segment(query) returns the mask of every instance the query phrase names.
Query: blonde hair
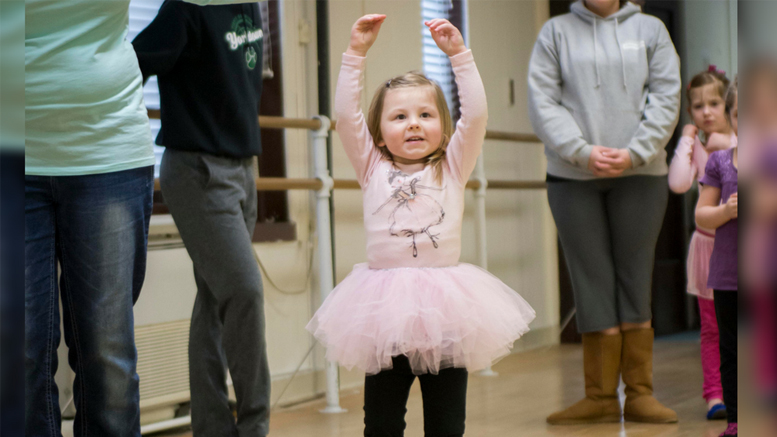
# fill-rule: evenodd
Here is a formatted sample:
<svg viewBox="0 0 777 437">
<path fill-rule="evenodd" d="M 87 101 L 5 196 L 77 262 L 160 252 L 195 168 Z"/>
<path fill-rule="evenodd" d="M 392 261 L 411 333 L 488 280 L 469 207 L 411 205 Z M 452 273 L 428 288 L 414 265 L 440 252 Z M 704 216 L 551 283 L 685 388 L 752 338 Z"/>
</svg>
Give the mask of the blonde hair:
<svg viewBox="0 0 777 437">
<path fill-rule="evenodd" d="M 453 124 L 443 91 L 438 84 L 420 72 L 412 71 L 401 75 L 397 76 L 380 85 L 373 98 L 368 112 L 367 125 L 376 147 L 385 158 L 393 162 L 394 158 L 387 147 L 380 147 L 379 144 L 383 141 L 380 123 L 386 94 L 390 89 L 429 86 L 434 90 L 436 106 L 440 115 L 442 137 L 437 149 L 426 157 L 426 165 L 432 166 L 437 184 L 442 184 L 442 165 L 446 157 L 446 150 L 453 133 Z"/>
</svg>

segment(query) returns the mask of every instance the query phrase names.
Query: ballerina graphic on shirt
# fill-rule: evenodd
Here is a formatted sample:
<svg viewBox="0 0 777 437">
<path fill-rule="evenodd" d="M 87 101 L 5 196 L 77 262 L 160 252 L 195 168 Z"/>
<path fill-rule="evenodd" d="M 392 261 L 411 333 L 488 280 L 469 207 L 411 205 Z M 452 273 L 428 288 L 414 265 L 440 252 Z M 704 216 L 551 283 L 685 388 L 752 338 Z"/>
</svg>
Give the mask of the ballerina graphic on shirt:
<svg viewBox="0 0 777 437">
<path fill-rule="evenodd" d="M 412 238 L 413 257 L 418 257 L 418 252 L 415 237 L 424 235 L 430 239 L 435 249 L 439 247 L 437 242 L 440 234 L 433 234 L 430 228 L 443 222 L 445 213 L 441 204 L 431 196 L 418 191 L 425 190 L 441 191 L 444 189 L 417 184 L 421 177 L 416 177 L 408 181 L 409 176 L 400 170 L 389 170 L 388 181 L 393 190 L 390 197 L 372 214 L 377 214 L 385 207 L 393 204 L 393 209 L 389 215 L 390 227 L 389 231 L 392 236 Z"/>
</svg>

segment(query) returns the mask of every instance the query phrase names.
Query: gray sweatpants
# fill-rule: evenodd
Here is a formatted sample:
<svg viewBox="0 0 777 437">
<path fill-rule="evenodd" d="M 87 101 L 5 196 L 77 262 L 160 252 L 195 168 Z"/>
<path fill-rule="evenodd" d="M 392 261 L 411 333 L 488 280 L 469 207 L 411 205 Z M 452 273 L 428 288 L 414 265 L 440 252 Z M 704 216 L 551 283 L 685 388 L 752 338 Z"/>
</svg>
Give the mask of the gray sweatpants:
<svg viewBox="0 0 777 437">
<path fill-rule="evenodd" d="M 204 154 L 166 149 L 160 171 L 162 193 L 193 263 L 197 292 L 190 328 L 189 351 L 192 428 L 194 437 L 227 436 L 254 437 L 267 435 L 269 428 L 270 378 L 266 350 L 262 279 L 253 252 L 251 237 L 256 223 L 257 199 L 251 159 L 231 159 Z M 237 398 L 237 424 L 228 404 L 226 380 L 228 366 Z"/>
<path fill-rule="evenodd" d="M 631 176 L 627 177 L 582 181 L 548 181 L 548 198 L 570 274 L 575 301 L 578 330 L 583 333 L 599 331 L 626 323 L 641 323 L 651 320 L 651 294 L 655 247 L 662 225 L 668 199 L 667 178 L 662 176 Z"/>
</svg>

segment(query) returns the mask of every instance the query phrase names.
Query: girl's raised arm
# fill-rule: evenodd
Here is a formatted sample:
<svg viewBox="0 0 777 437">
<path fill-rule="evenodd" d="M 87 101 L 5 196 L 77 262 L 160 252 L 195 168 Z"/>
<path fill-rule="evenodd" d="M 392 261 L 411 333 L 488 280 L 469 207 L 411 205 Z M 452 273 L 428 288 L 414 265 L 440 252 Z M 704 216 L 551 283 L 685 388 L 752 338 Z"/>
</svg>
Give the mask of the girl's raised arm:
<svg viewBox="0 0 777 437">
<path fill-rule="evenodd" d="M 476 164 L 477 158 L 481 152 L 486 130 L 488 111 L 485 90 L 471 51 L 466 48 L 462 35 L 456 27 L 446 20 L 442 19 L 436 19 L 425 22 L 430 29 L 432 36 L 439 48 L 449 56 L 457 85 L 460 104 L 461 117 L 457 123 L 455 132 L 448 146 L 446 154 L 449 167 L 462 184 L 466 183 Z"/>
<path fill-rule="evenodd" d="M 372 168 L 379 160 L 380 154 L 375 148 L 361 108 L 360 101 L 363 84 L 362 79 L 367 52 L 376 39 L 381 25 L 386 16 L 382 15 L 371 14 L 359 18 L 353 26 L 349 46 L 342 59 L 342 63 L 335 94 L 335 116 L 337 121 L 336 129 L 340 137 L 347 155 L 357 173 L 357 178 L 361 186 L 365 186 L 368 181 Z"/>
</svg>

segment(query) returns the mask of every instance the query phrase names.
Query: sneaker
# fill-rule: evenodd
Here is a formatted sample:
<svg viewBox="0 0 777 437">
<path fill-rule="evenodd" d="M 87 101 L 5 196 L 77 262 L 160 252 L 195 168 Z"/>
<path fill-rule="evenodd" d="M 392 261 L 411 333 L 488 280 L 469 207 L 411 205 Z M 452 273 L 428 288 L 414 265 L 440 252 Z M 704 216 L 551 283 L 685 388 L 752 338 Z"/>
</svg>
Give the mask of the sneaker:
<svg viewBox="0 0 777 437">
<path fill-rule="evenodd" d="M 726 419 L 727 416 L 725 404 L 715 404 L 708 411 L 706 416 L 707 420 L 721 420 Z"/>
<path fill-rule="evenodd" d="M 737 423 L 729 423 L 725 431 L 721 434 L 720 433 L 720 437 L 737 437 L 738 430 Z"/>
</svg>

